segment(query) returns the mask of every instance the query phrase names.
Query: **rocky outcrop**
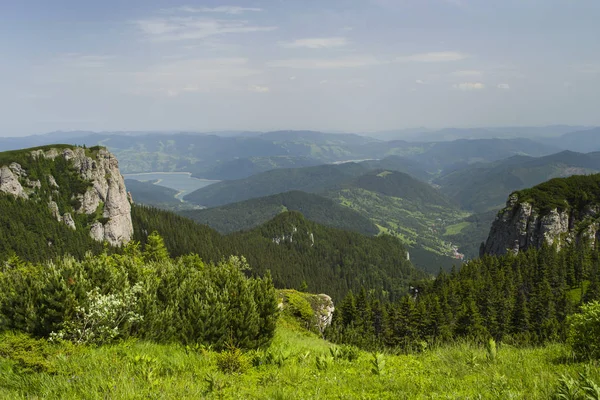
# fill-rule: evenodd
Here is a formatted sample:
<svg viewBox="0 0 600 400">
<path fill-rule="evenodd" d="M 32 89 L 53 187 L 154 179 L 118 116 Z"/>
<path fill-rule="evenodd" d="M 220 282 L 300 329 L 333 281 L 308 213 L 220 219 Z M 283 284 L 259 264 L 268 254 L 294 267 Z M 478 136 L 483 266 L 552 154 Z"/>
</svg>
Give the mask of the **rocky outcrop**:
<svg viewBox="0 0 600 400">
<path fill-rule="evenodd" d="M 74 230 L 76 230 L 76 227 L 75 222 L 72 217 L 70 213 L 65 213 L 62 218 L 64 224 L 68 226 L 70 228 Z"/>
<path fill-rule="evenodd" d="M 91 214 L 95 213 L 99 207 L 103 207 L 102 215 L 106 220 L 104 224 L 97 222 L 92 225 L 90 235 L 97 240 L 106 240 L 112 245 L 120 245 L 129 241 L 133 234 L 133 227 L 131 219 L 131 207 L 125 187 L 124 179 L 119 170 L 117 158 L 105 149 L 98 150 L 95 159 L 87 156 L 84 148 L 64 149 L 62 155 L 67 161 L 71 161 L 73 166 L 84 180 L 91 182 L 91 187 L 83 194 L 78 195 L 81 205 L 77 211 L 78 213 Z M 99 224 L 103 226 L 101 230 Z"/>
<path fill-rule="evenodd" d="M 125 188 L 124 179 L 119 171 L 117 158 L 104 148 L 95 148 L 91 151 L 81 147 L 71 147 L 69 148 L 50 148 L 46 150 L 39 149 L 29 152 L 31 159 L 24 167 L 15 162 L 0 167 L 0 191 L 32 201 L 40 201 L 47 202 L 49 210 L 57 221 L 61 221 L 71 229 L 76 229 L 77 214 L 97 215 L 98 218 L 89 225 L 91 237 L 99 241 L 106 241 L 115 246 L 121 245 L 132 239 L 133 227 L 131 217 L 131 203 Z M 65 202 L 63 190 L 58 184 L 55 176 L 47 175 L 41 180 L 28 178 L 28 168 L 36 168 L 35 162 L 39 159 L 54 160 L 62 156 L 79 175 L 75 178 L 84 182 L 87 189 L 81 193 L 68 193 L 71 203 Z M 30 175 L 39 175 L 39 171 Z M 57 200 L 62 197 L 62 201 Z"/>
<path fill-rule="evenodd" d="M 531 247 L 540 248 L 545 243 L 560 248 L 565 245 L 583 239 L 588 240 L 592 246 L 600 236 L 599 223 L 600 209 L 598 205 L 590 204 L 580 209 L 575 208 L 567 204 L 561 208 L 554 208 L 542 214 L 535 208 L 535 204 L 525 201 L 521 201 L 516 193 L 510 196 L 505 208 L 499 212 L 492 226 L 487 240 L 482 249 L 482 254 L 502 255 L 510 252 L 516 254 Z"/>
<path fill-rule="evenodd" d="M 317 325 L 320 332 L 323 333 L 327 327 L 332 323 L 333 313 L 335 310 L 334 304 L 331 297 L 325 294 L 319 294 L 320 301 L 318 303 L 318 308 L 316 313 L 317 317 Z"/>
<path fill-rule="evenodd" d="M 50 201 L 48 205 L 53 217 L 57 219 L 57 221 L 61 221 L 62 219 L 61 215 L 60 214 L 59 208 L 56 202 L 52 201 Z"/>
<path fill-rule="evenodd" d="M 0 191 L 14 196 L 26 199 L 29 197 L 23 188 L 19 180 L 19 175 L 15 174 L 13 170 L 9 167 L 5 166 L 0 166 Z M 19 164 L 13 163 L 17 165 Z"/>
</svg>

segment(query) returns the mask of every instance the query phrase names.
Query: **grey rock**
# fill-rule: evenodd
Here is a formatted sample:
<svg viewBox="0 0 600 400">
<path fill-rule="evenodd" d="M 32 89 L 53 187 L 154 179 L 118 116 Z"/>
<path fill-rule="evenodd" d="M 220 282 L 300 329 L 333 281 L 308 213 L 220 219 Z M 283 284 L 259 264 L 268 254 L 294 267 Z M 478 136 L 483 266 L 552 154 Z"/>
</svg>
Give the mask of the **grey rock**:
<svg viewBox="0 0 600 400">
<path fill-rule="evenodd" d="M 74 230 L 76 230 L 75 222 L 74 221 L 70 213 L 65 213 L 62 218 L 64 223 L 70 228 Z"/>
<path fill-rule="evenodd" d="M 20 197 L 26 199 L 29 197 L 23 188 L 18 178 L 9 167 L 3 165 L 0 169 L 0 192 L 11 194 L 16 197 Z"/>
<path fill-rule="evenodd" d="M 48 175 L 48 180 L 50 187 L 57 188 L 59 188 L 59 186 L 56 181 L 53 175 Z"/>
<path fill-rule="evenodd" d="M 330 296 L 323 294 L 319 294 L 321 301 L 318 308 L 317 313 L 317 327 L 322 334 L 327 327 L 331 324 L 333 315 L 333 313 L 335 310 L 334 304 Z"/>
<path fill-rule="evenodd" d="M 71 162 L 82 178 L 91 182 L 92 186 L 80 197 L 81 205 L 77 212 L 87 214 L 95 213 L 99 206 L 103 203 L 103 217 L 109 219 L 103 226 L 103 240 L 107 241 L 114 246 L 119 246 L 131 240 L 133 233 L 133 227 L 131 219 L 131 207 L 125 187 L 124 179 L 119 171 L 117 158 L 105 149 L 98 150 L 96 159 L 86 156 L 84 148 L 76 148 L 73 150 L 69 149 L 63 150 L 63 157 Z M 100 229 L 96 226 L 91 234 L 96 240 L 100 240 Z"/>
<path fill-rule="evenodd" d="M 56 218 L 59 223 L 62 219 L 57 203 L 51 200 L 48 204 L 50 210 L 54 218 Z"/>
<path fill-rule="evenodd" d="M 513 193 L 509 198 L 504 209 L 500 211 L 492 225 L 488 238 L 483 249 L 484 254 L 502 255 L 510 252 L 514 254 L 532 247 L 540 248 L 545 244 L 554 245 L 559 249 L 575 241 L 588 239 L 593 246 L 600 235 L 599 228 L 600 206 L 593 204 L 587 206 L 580 210 L 575 210 L 567 204 L 563 209 L 553 209 L 540 216 L 532 204 L 525 202 L 519 202 L 518 195 Z"/>
<path fill-rule="evenodd" d="M 29 180 L 28 177 L 25 181 L 25 185 L 33 189 L 40 189 L 41 187 L 41 182 L 38 180 L 33 180 L 35 181 Z"/>
<path fill-rule="evenodd" d="M 91 226 L 90 235 L 94 240 L 99 241 L 104 241 L 104 237 L 105 233 L 104 226 L 101 222 L 96 222 Z"/>
<path fill-rule="evenodd" d="M 14 174 L 19 177 L 26 177 L 27 175 L 26 171 L 23 169 L 21 165 L 15 162 L 12 162 L 9 166 L 9 167 Z"/>
</svg>

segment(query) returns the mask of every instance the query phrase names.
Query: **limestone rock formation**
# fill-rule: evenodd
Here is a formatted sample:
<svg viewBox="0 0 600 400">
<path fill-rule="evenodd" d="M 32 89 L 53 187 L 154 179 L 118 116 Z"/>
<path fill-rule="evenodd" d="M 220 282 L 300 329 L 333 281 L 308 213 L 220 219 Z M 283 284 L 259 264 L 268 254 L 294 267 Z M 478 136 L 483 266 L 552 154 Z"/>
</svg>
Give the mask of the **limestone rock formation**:
<svg viewBox="0 0 600 400">
<path fill-rule="evenodd" d="M 322 332 L 332 323 L 333 313 L 335 310 L 334 304 L 332 299 L 329 295 L 323 294 L 319 294 L 320 301 L 319 304 L 319 310 L 317 311 L 318 325 L 318 329 Z"/>
<path fill-rule="evenodd" d="M 600 209 L 598 205 L 590 204 L 580 209 L 568 206 L 552 209 L 542 214 L 536 209 L 534 204 L 526 201 L 520 201 L 517 193 L 511 195 L 504 208 L 498 214 L 492 226 L 487 240 L 482 249 L 483 254 L 501 255 L 510 252 L 515 254 L 531 247 L 540 248 L 545 242 L 549 245 L 555 245 L 559 248 L 574 241 L 583 239 L 588 240 L 592 246 L 600 236 L 599 221 Z"/>
<path fill-rule="evenodd" d="M 32 201 L 39 201 L 42 192 L 44 193 L 42 201 L 47 202 L 49 210 L 57 221 L 61 221 L 72 229 L 76 229 L 76 214 L 98 215 L 97 221 L 93 221 L 89 227 L 91 237 L 99 241 L 106 241 L 115 246 L 121 245 L 131 240 L 133 233 L 130 199 L 125 188 L 124 179 L 119 171 L 117 158 L 104 148 L 95 148 L 91 151 L 81 147 L 51 148 L 46 150 L 38 149 L 30 152 L 32 162 L 40 158 L 54 160 L 58 157 L 63 157 L 79 175 L 79 179 L 87 184 L 88 188 L 83 193 L 68 193 L 72 205 L 65 203 L 63 194 L 63 201 L 57 203 L 63 189 L 58 184 L 55 176 L 48 175 L 42 180 L 28 178 L 27 163 L 26 168 L 15 162 L 0 167 L 0 191 Z"/>
<path fill-rule="evenodd" d="M 85 149 L 79 148 L 63 150 L 62 155 L 66 160 L 71 161 L 73 166 L 82 178 L 93 183 L 83 195 L 79 194 L 81 205 L 77 211 L 79 213 L 91 214 L 95 213 L 99 206 L 103 205 L 103 217 L 107 219 L 101 230 L 97 221 L 92 227 L 90 234 L 95 240 L 100 240 L 100 233 L 103 233 L 102 240 L 106 240 L 112 245 L 119 245 L 130 241 L 133 234 L 133 227 L 131 219 L 131 205 L 128 198 L 123 177 L 118 169 L 118 162 L 115 156 L 105 149 L 101 148 L 94 159 L 85 155 Z"/>
<path fill-rule="evenodd" d="M 19 180 L 19 176 L 14 173 L 12 169 L 6 166 L 0 166 L 0 192 L 8 193 L 16 197 L 20 197 L 26 199 L 29 197 L 23 188 Z"/>
</svg>

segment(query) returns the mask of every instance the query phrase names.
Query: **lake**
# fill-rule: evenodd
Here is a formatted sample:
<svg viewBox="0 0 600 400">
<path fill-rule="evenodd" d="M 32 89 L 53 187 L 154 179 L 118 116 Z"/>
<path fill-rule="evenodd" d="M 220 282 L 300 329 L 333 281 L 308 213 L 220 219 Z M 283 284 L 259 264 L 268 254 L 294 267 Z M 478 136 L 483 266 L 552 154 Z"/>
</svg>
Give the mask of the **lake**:
<svg viewBox="0 0 600 400">
<path fill-rule="evenodd" d="M 208 185 L 219 182 L 216 180 L 212 180 L 196 178 L 192 177 L 190 172 L 151 172 L 149 173 L 125 174 L 123 175 L 125 179 L 131 179 L 141 181 L 158 181 L 154 183 L 163 186 L 180 191 L 176 197 L 181 199 L 185 195 Z"/>
</svg>

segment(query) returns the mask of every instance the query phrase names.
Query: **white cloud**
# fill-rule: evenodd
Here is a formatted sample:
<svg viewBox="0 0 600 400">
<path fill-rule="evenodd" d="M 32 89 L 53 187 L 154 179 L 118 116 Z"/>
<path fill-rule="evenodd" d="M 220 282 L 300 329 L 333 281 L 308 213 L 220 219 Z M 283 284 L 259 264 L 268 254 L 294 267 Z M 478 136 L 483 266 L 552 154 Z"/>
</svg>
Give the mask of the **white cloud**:
<svg viewBox="0 0 600 400">
<path fill-rule="evenodd" d="M 450 51 L 445 52 L 434 52 L 414 54 L 408 56 L 398 57 L 396 61 L 403 62 L 442 62 L 457 61 L 465 59 L 469 56 L 465 54 L 458 52 Z"/>
<path fill-rule="evenodd" d="M 253 92 L 260 93 L 266 93 L 270 91 L 270 88 L 267 86 L 256 85 L 252 85 L 248 87 L 248 90 Z"/>
<path fill-rule="evenodd" d="M 319 83 L 322 85 L 326 84 L 330 81 L 326 80 L 321 80 Z"/>
<path fill-rule="evenodd" d="M 293 81 L 297 79 L 297 77 L 295 76 L 291 76 L 290 75 L 289 80 Z"/>
<path fill-rule="evenodd" d="M 417 79 L 415 82 L 415 83 L 423 85 L 427 83 L 426 82 L 420 79 Z"/>
<path fill-rule="evenodd" d="M 373 66 L 384 64 L 384 62 L 372 56 L 365 55 L 365 56 L 350 57 L 334 59 L 285 59 L 272 61 L 267 63 L 267 67 L 280 68 L 307 69 L 330 69 L 353 68 Z"/>
<path fill-rule="evenodd" d="M 221 13 L 237 15 L 246 12 L 259 12 L 263 10 L 260 8 L 249 7 L 231 6 L 220 6 L 212 8 L 206 7 L 196 7 L 184 6 L 174 9 L 175 10 L 190 13 Z"/>
<path fill-rule="evenodd" d="M 131 91 L 137 94 L 165 94 L 172 97 L 184 93 L 219 91 L 233 91 L 242 90 L 248 85 L 247 78 L 258 75 L 261 71 L 255 70 L 248 66 L 248 60 L 244 58 L 212 58 L 210 59 L 195 59 L 181 60 L 149 66 L 143 71 L 138 72 L 133 74 L 133 82 L 136 88 Z"/>
<path fill-rule="evenodd" d="M 280 46 L 288 48 L 308 48 L 312 49 L 341 47 L 346 46 L 348 43 L 347 39 L 343 37 L 330 37 L 326 38 L 309 38 L 299 39 L 289 42 L 279 42 Z"/>
<path fill-rule="evenodd" d="M 156 18 L 133 21 L 142 33 L 152 40 L 164 42 L 169 41 L 204 39 L 213 36 L 232 33 L 243 33 L 273 31 L 278 28 L 274 26 L 262 26 L 250 25 L 248 21 L 232 20 L 225 20 L 191 17 L 172 17 L 168 18 Z"/>
<path fill-rule="evenodd" d="M 485 88 L 485 84 L 478 82 L 464 82 L 462 83 L 455 84 L 454 83 L 453 88 L 465 91 L 480 90 Z"/>
<path fill-rule="evenodd" d="M 453 76 L 460 77 L 480 77 L 483 75 L 483 71 L 477 70 L 459 70 L 461 71 L 456 71 L 450 74 Z"/>
<path fill-rule="evenodd" d="M 501 89 L 506 90 L 510 89 L 510 85 L 505 83 L 501 83 L 497 85 L 497 88 Z"/>
</svg>

